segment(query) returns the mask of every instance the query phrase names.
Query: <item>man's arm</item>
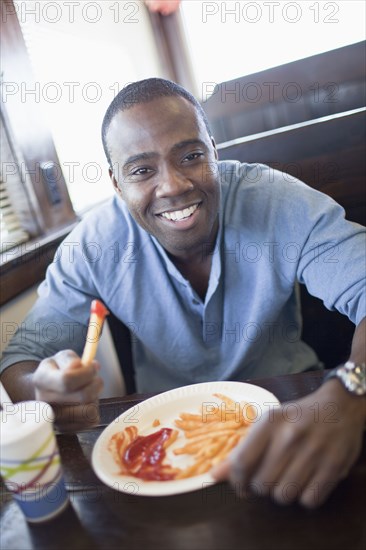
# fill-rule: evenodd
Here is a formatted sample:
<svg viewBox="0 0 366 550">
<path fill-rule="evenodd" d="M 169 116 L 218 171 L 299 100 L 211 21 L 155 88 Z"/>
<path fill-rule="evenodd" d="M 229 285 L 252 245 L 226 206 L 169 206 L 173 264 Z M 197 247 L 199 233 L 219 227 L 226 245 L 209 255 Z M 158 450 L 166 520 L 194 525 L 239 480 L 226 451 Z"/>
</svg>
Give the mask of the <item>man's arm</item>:
<svg viewBox="0 0 366 550">
<path fill-rule="evenodd" d="M 357 364 L 361 364 L 366 362 L 366 316 L 359 324 L 356 328 L 353 339 L 352 343 L 351 354 L 349 360 Z"/>
<path fill-rule="evenodd" d="M 366 398 L 350 394 L 337 379 L 329 379 L 315 392 L 298 401 L 301 411 L 300 419 L 297 423 L 289 422 L 282 408 L 278 408 L 272 417 L 264 416 L 257 424 L 253 425 L 246 439 L 234 451 L 226 462 L 217 467 L 213 473 L 217 480 L 228 479 L 238 490 L 243 490 L 249 486 L 259 495 L 270 495 L 278 502 L 284 504 L 298 500 L 303 505 L 310 508 L 319 506 L 340 481 L 346 476 L 360 454 L 366 417 Z M 356 363 L 364 363 L 366 358 L 366 317 L 358 325 L 353 338 L 350 360 Z"/>
<path fill-rule="evenodd" d="M 36 397 L 32 380 L 34 371 L 37 369 L 38 363 L 34 361 L 25 361 L 23 362 L 17 363 L 6 369 L 1 375 L 1 381 L 4 385 L 11 399 L 15 402 L 28 400 L 32 400 Z"/>
<path fill-rule="evenodd" d="M 36 399 L 48 402 L 54 409 L 57 425 L 61 430 L 81 429 L 96 423 L 98 419 L 98 396 L 102 387 L 102 382 L 98 374 L 99 366 L 96 362 L 87 367 L 83 366 L 80 359 L 85 343 L 88 325 L 84 321 L 90 310 L 90 297 L 75 291 L 73 303 L 79 304 L 72 317 L 66 306 L 62 309 L 53 307 L 53 293 L 47 292 L 44 297 L 39 298 L 17 330 L 4 352 L 1 363 L 2 372 L 1 380 L 13 401 Z M 55 280 L 49 285 L 54 288 Z"/>
</svg>

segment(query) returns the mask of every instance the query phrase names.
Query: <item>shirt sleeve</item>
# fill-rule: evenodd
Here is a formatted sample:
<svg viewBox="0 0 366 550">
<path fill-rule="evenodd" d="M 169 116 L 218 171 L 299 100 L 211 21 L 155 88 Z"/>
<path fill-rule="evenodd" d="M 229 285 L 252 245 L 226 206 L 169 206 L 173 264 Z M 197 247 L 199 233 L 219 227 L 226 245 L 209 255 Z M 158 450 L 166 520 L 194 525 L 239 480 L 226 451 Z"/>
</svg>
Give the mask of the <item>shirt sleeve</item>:
<svg viewBox="0 0 366 550">
<path fill-rule="evenodd" d="M 345 211 L 339 204 L 326 194 L 312 188 L 296 178 L 263 165 L 242 165 L 242 172 L 245 176 L 245 200 L 240 201 L 234 193 L 232 200 L 233 209 L 244 203 L 246 223 L 251 233 L 259 237 L 259 243 L 274 245 L 274 258 L 268 267 L 277 271 L 279 278 L 287 281 L 288 285 L 292 287 L 297 281 L 305 285 L 310 294 L 322 300 L 328 310 L 337 310 L 348 317 L 356 325 L 366 316 L 366 228 L 358 224 L 345 219 Z M 248 239 L 253 237 L 248 233 Z"/>
<path fill-rule="evenodd" d="M 64 349 L 71 349 L 81 356 L 86 336 L 87 326 L 76 319 L 69 317 L 58 310 L 50 306 L 49 302 L 40 297 L 34 306 L 20 325 L 3 354 L 0 367 L 1 372 L 13 364 L 24 361 L 34 361 L 39 362 L 43 359 L 51 356 Z"/>
<path fill-rule="evenodd" d="M 273 228 L 281 244 L 281 272 L 292 281 L 294 276 L 300 283 L 305 284 L 310 294 L 320 299 L 329 310 L 337 310 L 357 325 L 366 316 L 366 228 L 358 224 L 345 219 L 345 210 L 328 195 L 314 189 L 295 178 L 286 179 L 284 174 L 275 171 L 272 185 L 265 186 L 271 189 L 267 203 L 269 203 L 267 219 L 262 221 Z"/>
<path fill-rule="evenodd" d="M 320 298 L 329 310 L 337 310 L 346 316 L 357 325 L 366 316 L 366 231 L 363 226 L 346 220 L 344 209 L 338 204 L 327 196 L 316 192 L 314 199 L 318 202 L 312 219 L 311 230 L 303 246 L 297 272 L 298 281 L 305 284 L 310 294 Z"/>
<path fill-rule="evenodd" d="M 48 268 L 45 281 L 38 288 L 38 298 L 35 304 L 17 330 L 4 352 L 0 365 L 0 372 L 17 362 L 33 360 L 39 362 L 43 359 L 65 349 L 71 349 L 81 356 L 85 341 L 90 312 L 90 305 L 93 299 L 100 298 L 99 293 L 95 286 L 92 274 L 93 266 L 90 262 L 86 261 L 82 251 L 83 238 L 81 232 L 73 232 L 60 246 L 53 261 Z"/>
</svg>

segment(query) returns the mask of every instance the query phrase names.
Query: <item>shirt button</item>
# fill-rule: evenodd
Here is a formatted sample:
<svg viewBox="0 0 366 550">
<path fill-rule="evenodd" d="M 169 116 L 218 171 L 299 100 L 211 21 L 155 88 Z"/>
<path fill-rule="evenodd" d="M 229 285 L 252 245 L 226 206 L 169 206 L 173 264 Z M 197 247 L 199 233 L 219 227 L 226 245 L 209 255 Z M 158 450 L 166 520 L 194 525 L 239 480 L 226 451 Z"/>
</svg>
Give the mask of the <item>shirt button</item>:
<svg viewBox="0 0 366 550">
<path fill-rule="evenodd" d="M 195 299 L 193 299 L 192 302 L 194 305 L 199 305 L 199 301 Z"/>
</svg>

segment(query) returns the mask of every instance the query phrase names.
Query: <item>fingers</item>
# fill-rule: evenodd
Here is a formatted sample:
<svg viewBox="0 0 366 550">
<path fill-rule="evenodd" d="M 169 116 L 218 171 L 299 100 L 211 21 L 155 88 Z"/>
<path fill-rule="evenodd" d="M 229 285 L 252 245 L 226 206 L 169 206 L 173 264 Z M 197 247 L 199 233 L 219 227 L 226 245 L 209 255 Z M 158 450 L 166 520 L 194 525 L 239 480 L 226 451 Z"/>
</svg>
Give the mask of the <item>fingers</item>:
<svg viewBox="0 0 366 550">
<path fill-rule="evenodd" d="M 231 453 L 228 458 L 211 470 L 212 477 L 218 481 L 229 480 L 232 485 L 240 492 L 250 481 L 255 471 L 260 465 L 261 461 L 265 455 L 265 451 L 268 444 L 269 430 L 268 419 L 252 426 L 250 431 L 247 436 Z"/>
<path fill-rule="evenodd" d="M 82 365 L 80 358 L 72 350 L 64 350 L 49 358 L 43 360 L 33 374 L 33 380 L 36 399 L 50 403 L 55 412 L 57 427 L 63 431 L 78 430 L 93 426 L 99 422 L 99 415 L 98 398 L 104 383 L 98 374 L 100 367 L 96 360 L 87 366 Z"/>
<path fill-rule="evenodd" d="M 54 355 L 54 356 L 49 359 L 53 360 L 56 364 L 60 370 L 67 370 L 80 369 L 82 365 L 80 357 L 72 350 L 62 350 Z"/>
<path fill-rule="evenodd" d="M 75 391 L 58 391 L 57 386 L 55 390 L 42 387 L 36 387 L 36 395 L 37 399 L 47 400 L 51 404 L 62 404 L 73 405 L 90 403 L 96 401 L 103 387 L 103 380 L 98 376 L 94 376 L 88 384 L 81 387 Z"/>
<path fill-rule="evenodd" d="M 227 459 L 215 466 L 210 472 L 210 473 L 215 480 L 219 481 L 223 481 L 229 478 L 230 468 L 231 468 L 231 464 L 228 459 Z"/>
<path fill-rule="evenodd" d="M 36 388 L 40 391 L 44 390 L 53 394 L 53 396 L 67 394 L 72 394 L 81 390 L 91 384 L 94 379 L 99 368 L 98 364 L 95 362 L 88 366 L 83 366 L 78 356 L 72 351 L 67 350 L 58 353 L 54 356 L 43 360 L 33 375 L 33 381 Z M 83 399 L 82 390 L 79 399 Z"/>
<path fill-rule="evenodd" d="M 228 477 L 230 482 L 237 487 L 241 486 L 245 487 L 250 481 L 255 472 L 259 467 L 265 455 L 266 449 L 270 440 L 270 424 L 266 416 L 255 425 L 252 426 L 247 436 L 242 443 L 235 448 L 229 457 L 230 468 Z"/>
<path fill-rule="evenodd" d="M 311 449 L 308 445 L 306 435 L 306 431 L 299 430 L 297 426 L 292 423 L 282 422 L 282 413 L 279 409 L 275 414 L 271 432 L 271 437 L 263 457 L 257 468 L 253 473 L 252 478 L 252 483 L 258 493 L 264 495 L 270 495 L 279 503 L 283 504 L 292 502 L 296 495 L 296 491 L 301 490 L 304 485 L 312 473 Z"/>
<path fill-rule="evenodd" d="M 314 502 L 314 477 L 321 453 L 318 446 L 311 444 L 307 437 L 307 430 L 299 430 L 297 425 L 290 423 L 283 422 L 281 409 L 278 409 L 272 418 L 266 417 L 256 425 L 252 427 L 246 439 L 233 451 L 228 460 L 214 476 L 218 480 L 228 479 L 239 495 L 246 494 L 247 489 L 259 496 L 269 496 L 278 503 L 284 505 L 299 501 L 304 504 L 309 501 Z M 318 494 L 318 502 L 317 506 L 322 502 Z M 304 490 L 308 491 L 303 499 Z"/>
<path fill-rule="evenodd" d="M 355 447 L 351 453 L 345 452 L 344 448 L 339 450 L 335 449 L 331 456 L 323 456 L 324 468 L 313 469 L 313 476 L 309 479 L 300 496 L 299 501 L 305 508 L 315 508 L 321 505 L 338 484 L 342 480 L 347 476 L 352 466 L 358 455 L 357 447 Z"/>
<path fill-rule="evenodd" d="M 254 483 L 260 488 L 266 482 L 268 490 L 264 494 L 270 495 L 278 504 L 287 505 L 299 500 L 303 492 L 304 488 L 308 486 L 314 474 L 315 467 L 315 463 L 311 454 L 305 447 L 302 453 L 298 454 L 287 453 L 287 460 L 286 467 L 281 470 L 272 471 L 265 469 L 260 473 L 259 479 L 254 479 Z"/>
</svg>

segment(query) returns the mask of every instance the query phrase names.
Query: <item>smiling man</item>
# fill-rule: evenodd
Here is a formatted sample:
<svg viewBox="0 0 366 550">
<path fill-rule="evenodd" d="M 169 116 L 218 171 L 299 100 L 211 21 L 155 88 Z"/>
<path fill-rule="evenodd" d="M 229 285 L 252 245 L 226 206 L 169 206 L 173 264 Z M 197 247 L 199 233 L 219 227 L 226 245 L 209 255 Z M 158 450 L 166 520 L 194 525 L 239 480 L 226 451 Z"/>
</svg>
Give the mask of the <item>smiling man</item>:
<svg viewBox="0 0 366 550">
<path fill-rule="evenodd" d="M 79 362 L 85 339 L 91 300 L 99 297 L 113 314 L 133 330 L 132 347 L 137 391 L 157 392 L 188 384 L 214 380 L 239 380 L 299 372 L 320 367 L 316 355 L 300 338 L 301 327 L 297 283 L 304 283 L 312 294 L 321 298 L 329 309 L 337 309 L 357 324 L 348 365 L 339 369 L 317 391 L 298 402 L 302 417 L 294 424 L 278 409 L 271 418 L 263 416 L 228 462 L 220 466 L 215 475 L 245 486 L 254 483 L 263 495 L 270 492 L 278 502 L 284 502 L 283 486 L 295 482 L 298 491 L 286 500 L 297 499 L 306 506 L 318 506 L 334 486 L 346 474 L 360 452 L 366 414 L 365 355 L 365 229 L 344 219 L 344 210 L 331 199 L 296 180 L 290 184 L 282 174 L 262 165 L 218 162 L 217 153 L 204 112 L 197 101 L 183 88 L 163 79 L 150 79 L 129 85 L 118 94 L 106 112 L 101 133 L 116 197 L 87 216 L 62 244 L 39 290 L 39 299 L 4 354 L 2 379 L 13 399 L 37 397 L 53 404 L 60 428 L 79 428 L 96 419 L 86 413 L 93 411 L 102 385 L 96 362 L 86 368 Z M 336 406 L 335 422 L 325 422 L 329 402 Z M 337 245 L 337 262 L 327 263 L 330 247 Z M 314 406 L 321 412 L 317 422 L 314 418 Z"/>
<path fill-rule="evenodd" d="M 113 164 L 110 173 L 115 189 L 125 203 L 130 213 L 138 225 L 155 237 L 184 276 L 185 275 L 199 295 L 204 298 L 208 284 L 213 250 L 218 230 L 220 191 L 217 167 L 217 151 L 200 111 L 184 97 L 170 96 L 154 98 L 148 102 L 142 102 L 127 110 L 117 110 L 120 105 L 120 96 L 115 99 L 117 113 L 110 121 L 107 114 L 103 130 L 105 149 Z M 114 103 L 109 109 L 114 112 Z"/>
</svg>

